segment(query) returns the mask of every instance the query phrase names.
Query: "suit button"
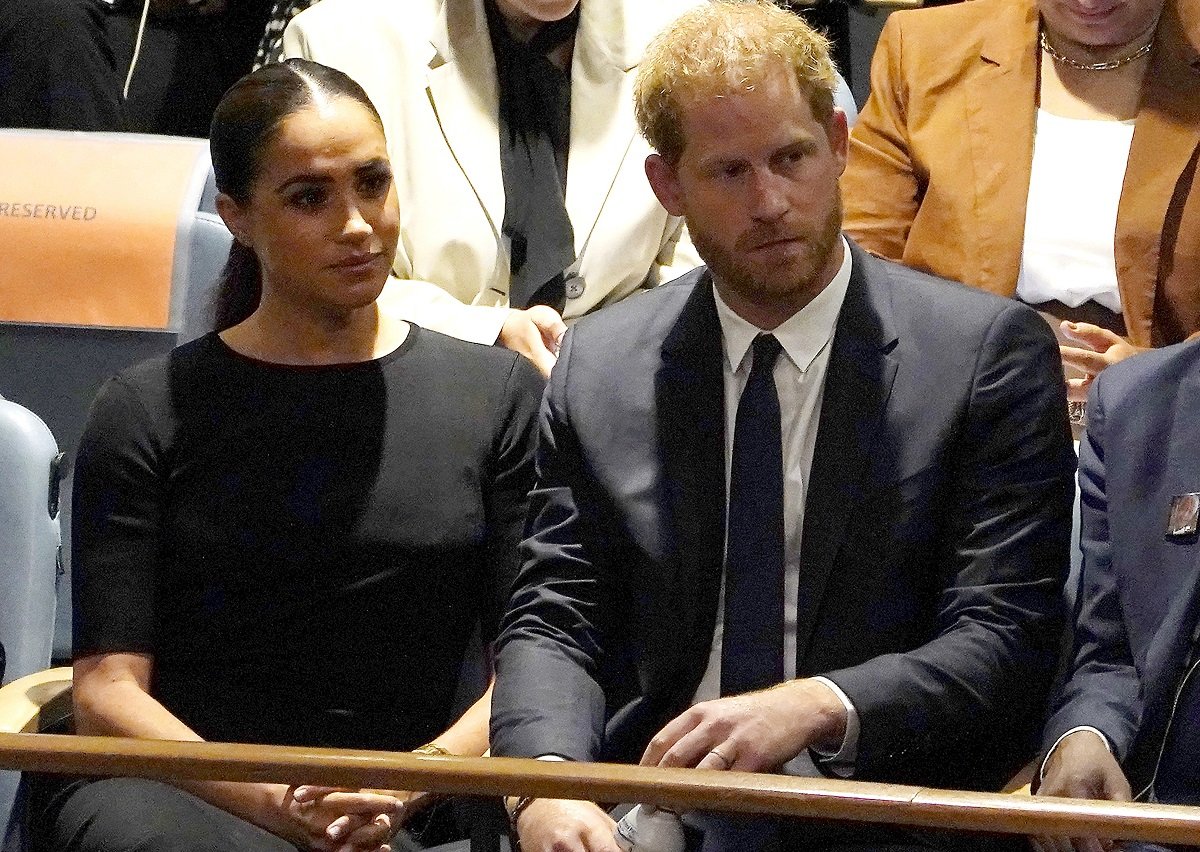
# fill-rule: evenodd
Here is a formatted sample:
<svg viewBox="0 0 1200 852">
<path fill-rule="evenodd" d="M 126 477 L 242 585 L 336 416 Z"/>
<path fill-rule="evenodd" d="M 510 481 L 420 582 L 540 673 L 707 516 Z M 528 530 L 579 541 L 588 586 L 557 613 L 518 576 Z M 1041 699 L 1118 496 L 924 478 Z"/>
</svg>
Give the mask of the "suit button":
<svg viewBox="0 0 1200 852">
<path fill-rule="evenodd" d="M 568 278 L 565 282 L 565 294 L 568 299 L 576 299 L 582 296 L 586 289 L 586 284 L 583 278 L 576 275 Z"/>
</svg>

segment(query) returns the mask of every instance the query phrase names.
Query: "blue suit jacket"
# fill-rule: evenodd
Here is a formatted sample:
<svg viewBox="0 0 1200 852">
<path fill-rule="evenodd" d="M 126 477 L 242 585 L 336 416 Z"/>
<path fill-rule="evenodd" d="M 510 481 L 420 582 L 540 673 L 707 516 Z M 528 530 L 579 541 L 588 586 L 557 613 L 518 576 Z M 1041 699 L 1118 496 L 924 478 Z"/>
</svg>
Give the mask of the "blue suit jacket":
<svg viewBox="0 0 1200 852">
<path fill-rule="evenodd" d="M 1200 610 L 1200 545 L 1195 536 L 1178 538 L 1166 536 L 1170 501 L 1176 495 L 1200 491 L 1200 344 L 1188 342 L 1140 355 L 1100 373 L 1089 395 L 1087 432 L 1079 447 L 1083 561 L 1070 680 L 1046 731 L 1046 747 L 1077 724 L 1095 726 L 1109 738 L 1136 791 L 1148 783 Z"/>
<path fill-rule="evenodd" d="M 1048 325 L 1025 306 L 905 269 L 853 249 L 853 273 L 834 337 L 807 497 L 802 539 L 797 672 L 830 676 L 856 704 L 861 724 L 856 777 L 947 786 L 995 787 L 1032 752 L 1060 630 L 1059 592 L 1067 560 L 1073 468 L 1060 361 Z M 543 403 L 538 485 L 533 494 L 522 569 L 499 637 L 492 747 L 495 754 L 636 761 L 652 734 L 687 705 L 704 671 L 713 634 L 724 551 L 725 473 L 721 334 L 708 273 L 703 269 L 577 323 L 566 339 Z"/>
</svg>

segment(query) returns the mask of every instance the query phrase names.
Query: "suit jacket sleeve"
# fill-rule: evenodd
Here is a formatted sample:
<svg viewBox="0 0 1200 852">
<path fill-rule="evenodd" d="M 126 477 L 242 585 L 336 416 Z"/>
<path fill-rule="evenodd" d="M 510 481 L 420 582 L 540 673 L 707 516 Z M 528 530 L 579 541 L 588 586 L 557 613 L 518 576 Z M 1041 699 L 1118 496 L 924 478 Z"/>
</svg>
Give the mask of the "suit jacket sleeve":
<svg viewBox="0 0 1200 852">
<path fill-rule="evenodd" d="M 599 550 L 597 507 L 586 480 L 586 465 L 570 422 L 566 389 L 571 363 L 572 333 L 568 331 L 541 407 L 537 465 L 538 483 L 530 495 L 529 519 L 522 549 L 523 562 L 496 645 L 496 690 L 493 698 L 491 724 L 491 753 L 500 756 L 539 756 L 552 754 L 575 760 L 594 760 L 600 753 L 605 723 L 605 698 L 597 673 L 605 651 L 605 639 L 613 611 L 612 581 Z"/>
<path fill-rule="evenodd" d="M 981 341 L 963 417 L 945 460 L 950 490 L 940 509 L 946 514 L 939 540 L 931 553 L 936 631 L 931 639 L 907 652 L 881 655 L 854 666 L 826 674 L 851 698 L 861 722 L 856 774 L 886 780 L 912 778 L 919 767 L 942 766 L 939 777 L 962 783 L 980 761 L 1024 761 L 1033 748 L 1055 662 L 1061 627 L 1061 590 L 1067 567 L 1074 460 L 1067 425 L 1065 390 L 1057 347 L 1047 325 L 1028 308 L 1012 304 L 994 319 Z"/>
<path fill-rule="evenodd" d="M 904 15 L 900 12 L 889 17 L 881 34 L 871 67 L 871 93 L 851 133 L 849 159 L 841 184 L 844 202 L 844 231 L 864 248 L 882 257 L 898 261 L 902 260 L 910 229 L 924 194 L 924 183 L 913 160 L 906 126 L 907 88 L 902 67 L 902 33 L 899 25 Z"/>
<path fill-rule="evenodd" d="M 1095 381 L 1088 403 L 1088 427 L 1080 446 L 1081 545 L 1083 560 L 1076 614 L 1074 648 L 1066 686 L 1046 730 L 1044 746 L 1048 750 L 1064 732 L 1084 724 L 1103 731 L 1119 760 L 1127 757 L 1142 715 L 1142 696 L 1125 629 L 1108 526 L 1108 502 L 1105 465 L 1104 424 L 1105 383 L 1103 373 Z"/>
</svg>

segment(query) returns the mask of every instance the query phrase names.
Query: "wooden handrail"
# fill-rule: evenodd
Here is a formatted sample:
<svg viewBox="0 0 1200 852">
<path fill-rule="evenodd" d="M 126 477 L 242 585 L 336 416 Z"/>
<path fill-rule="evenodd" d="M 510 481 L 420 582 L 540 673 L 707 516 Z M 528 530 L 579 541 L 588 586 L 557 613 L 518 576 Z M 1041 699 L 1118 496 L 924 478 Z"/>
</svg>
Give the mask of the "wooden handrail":
<svg viewBox="0 0 1200 852">
<path fill-rule="evenodd" d="M 417 789 L 454 794 L 547 796 L 614 802 L 646 802 L 683 810 L 692 809 L 873 822 L 957 830 L 1039 835 L 1090 836 L 1161 843 L 1200 844 L 1200 808 L 1161 805 L 1112 803 L 939 790 L 912 786 L 707 770 L 667 769 L 499 758 L 456 758 L 385 752 L 31 734 L 0 734 L 0 767 L 19 770 L 99 775 L 124 775 L 160 779 L 260 781 L 390 789 Z"/>
</svg>

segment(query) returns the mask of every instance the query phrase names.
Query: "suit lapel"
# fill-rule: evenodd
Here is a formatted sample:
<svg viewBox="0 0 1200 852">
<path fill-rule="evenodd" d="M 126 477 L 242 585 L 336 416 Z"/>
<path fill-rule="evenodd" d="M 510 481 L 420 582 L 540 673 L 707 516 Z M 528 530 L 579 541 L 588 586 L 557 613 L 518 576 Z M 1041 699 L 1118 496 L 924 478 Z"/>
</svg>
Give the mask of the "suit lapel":
<svg viewBox="0 0 1200 852">
<path fill-rule="evenodd" d="M 582 254 L 623 162 L 635 137 L 629 129 L 637 126 L 633 117 L 633 64 L 628 64 L 619 50 L 623 25 L 622 4 L 609 0 L 603 3 L 583 3 L 572 61 L 570 146 L 568 154 L 568 175 L 565 203 L 574 231 L 576 256 Z"/>
<path fill-rule="evenodd" d="M 826 378 L 814 455 L 806 494 L 800 565 L 800 581 L 797 605 L 797 667 L 802 672 L 818 610 L 824 597 L 826 583 L 845 534 L 850 515 L 861 498 L 861 480 L 874 451 L 879 424 L 886 409 L 898 362 L 887 271 L 877 262 L 852 245 L 853 267 L 849 286 L 838 320 Z"/>
<path fill-rule="evenodd" d="M 663 660 L 675 660 L 675 670 L 683 674 L 682 682 L 670 684 L 671 688 L 687 688 L 689 698 L 702 676 L 711 647 L 722 570 L 725 520 L 725 455 L 722 338 L 709 274 L 701 276 L 679 319 L 663 343 L 662 365 L 655 381 L 658 438 L 668 514 L 675 538 L 678 561 L 669 568 L 676 572 L 662 583 L 661 629 L 653 630 Z"/>
<path fill-rule="evenodd" d="M 1115 247 L 1118 279 L 1130 337 L 1138 345 L 1163 345 L 1166 341 L 1152 337 L 1154 303 L 1159 277 L 1163 270 L 1162 245 L 1174 243 L 1178 222 L 1169 220 L 1171 208 L 1180 202 L 1175 196 L 1183 171 L 1196 168 L 1197 151 L 1200 144 L 1200 100 L 1195 96 L 1200 86 L 1200 56 L 1195 45 L 1200 44 L 1200 21 L 1180 19 L 1180 3 L 1167 3 L 1156 38 L 1156 47 L 1149 66 L 1123 184 L 1117 224 Z"/>
<path fill-rule="evenodd" d="M 468 0 L 464 2 L 447 2 L 442 5 L 431 40 L 434 52 L 427 74 L 428 94 L 446 142 L 489 218 L 495 233 L 499 235 L 504 212 L 504 193 L 500 162 L 498 127 L 498 96 L 493 52 L 481 0 Z"/>
<path fill-rule="evenodd" d="M 1032 3 L 1022 0 L 1005 8 L 1003 21 L 990 28 L 981 45 L 977 71 L 966 79 L 966 138 L 969 142 L 975 189 L 976 232 L 979 240 L 979 280 L 999 295 L 1012 296 L 1019 272 L 1025 217 L 1011 215 L 1011 211 L 1026 209 L 1033 151 L 1037 94 L 1037 15 Z"/>
</svg>

